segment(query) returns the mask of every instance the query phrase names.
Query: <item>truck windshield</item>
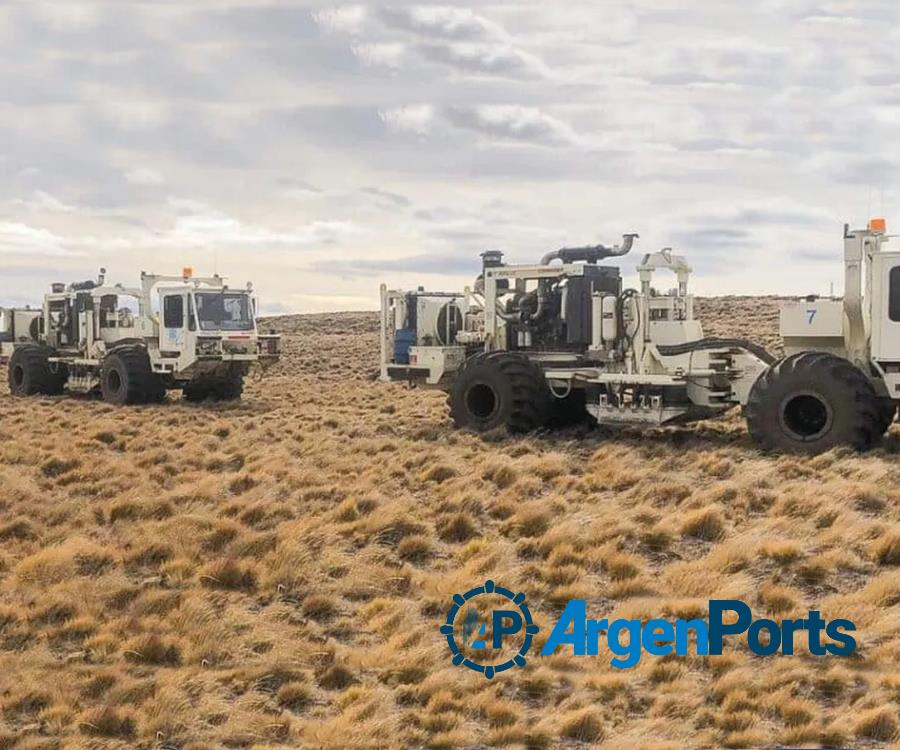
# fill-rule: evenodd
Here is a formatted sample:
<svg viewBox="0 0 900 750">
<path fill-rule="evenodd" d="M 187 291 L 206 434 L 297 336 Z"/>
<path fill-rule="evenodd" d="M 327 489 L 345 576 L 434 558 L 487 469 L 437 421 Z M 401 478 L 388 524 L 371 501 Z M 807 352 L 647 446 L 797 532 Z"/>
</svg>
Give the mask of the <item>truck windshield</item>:
<svg viewBox="0 0 900 750">
<path fill-rule="evenodd" d="M 238 331 L 247 331 L 253 329 L 253 321 L 250 296 L 246 294 L 210 292 L 211 293 L 196 293 L 195 297 L 200 330 L 208 331 L 215 330 Z"/>
</svg>

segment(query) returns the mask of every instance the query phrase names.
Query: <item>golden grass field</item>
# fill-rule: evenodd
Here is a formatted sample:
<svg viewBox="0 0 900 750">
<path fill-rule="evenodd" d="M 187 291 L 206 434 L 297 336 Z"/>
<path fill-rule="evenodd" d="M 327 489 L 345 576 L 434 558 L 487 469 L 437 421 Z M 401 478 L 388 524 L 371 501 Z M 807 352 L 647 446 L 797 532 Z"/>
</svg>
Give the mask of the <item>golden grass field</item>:
<svg viewBox="0 0 900 750">
<path fill-rule="evenodd" d="M 483 438 L 451 429 L 442 395 L 372 382 L 377 339 L 375 314 L 347 313 L 283 318 L 271 323 L 286 333 L 286 357 L 265 380 L 252 380 L 239 405 L 185 405 L 174 399 L 160 406 L 112 408 L 99 401 L 62 398 L 0 401 L 0 749 L 75 748 L 627 748 L 651 750 L 793 746 L 900 747 L 900 429 L 867 456 L 844 450 L 814 458 L 764 457 L 753 450 L 738 415 L 685 427 L 618 433 L 580 428 L 540 436 Z M 535 656 L 562 602 L 583 596 L 595 617 L 702 616 L 708 598 L 743 598 L 758 616 L 802 616 L 811 608 L 856 621 L 860 646 L 854 658 L 756 657 L 739 646 L 716 658 L 644 658 L 636 670 L 615 671 L 607 657 Z M 490 578 L 524 592 L 543 631 L 528 666 L 492 680 L 453 666 L 439 629 L 452 595 Z M 707 333 L 746 335 L 775 347 L 777 310 L 774 299 L 697 300 Z"/>
</svg>

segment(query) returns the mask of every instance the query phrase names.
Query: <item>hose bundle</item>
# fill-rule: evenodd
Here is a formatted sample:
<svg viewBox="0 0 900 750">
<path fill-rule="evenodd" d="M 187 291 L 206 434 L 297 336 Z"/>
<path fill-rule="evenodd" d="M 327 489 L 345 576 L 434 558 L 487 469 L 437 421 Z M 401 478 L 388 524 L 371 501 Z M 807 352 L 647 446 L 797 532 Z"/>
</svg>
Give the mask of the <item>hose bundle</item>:
<svg viewBox="0 0 900 750">
<path fill-rule="evenodd" d="M 664 356 L 675 356 L 696 351 L 724 348 L 737 348 L 746 350 L 757 357 L 768 365 L 772 364 L 777 360 L 765 348 L 747 339 L 708 337 L 699 340 L 671 345 L 658 345 L 657 350 Z"/>
</svg>

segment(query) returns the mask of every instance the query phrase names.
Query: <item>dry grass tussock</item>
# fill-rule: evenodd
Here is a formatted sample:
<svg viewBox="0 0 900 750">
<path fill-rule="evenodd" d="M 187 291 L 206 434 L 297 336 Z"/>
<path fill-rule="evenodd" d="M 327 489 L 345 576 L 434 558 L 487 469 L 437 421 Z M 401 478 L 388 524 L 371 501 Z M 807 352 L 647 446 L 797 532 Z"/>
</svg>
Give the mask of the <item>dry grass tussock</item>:
<svg viewBox="0 0 900 750">
<path fill-rule="evenodd" d="M 842 451 L 815 458 L 762 457 L 753 450 L 738 416 L 688 427 L 612 435 L 600 430 L 486 440 L 450 429 L 442 395 L 374 383 L 377 319 L 369 313 L 279 319 L 272 324 L 288 333 L 286 359 L 269 379 L 250 382 L 242 404 L 221 406 L 180 404 L 124 409 L 79 399 L 0 400 L 0 748 L 454 748 L 461 747 L 662 749 L 817 745 L 891 747 L 900 732 L 900 635 L 896 627 L 900 597 L 900 433 L 867 456 Z M 710 597 L 738 597 L 777 619 L 818 606 L 826 617 L 850 616 L 860 626 L 860 651 L 853 659 L 756 658 L 740 647 L 714 659 L 645 659 L 634 671 L 614 671 L 606 658 L 533 658 L 527 668 L 492 682 L 451 666 L 437 628 L 451 594 L 488 577 L 525 592 L 543 631 L 566 598 L 589 596 L 596 617 L 701 616 Z M 698 301 L 708 332 L 774 340 L 775 300 L 722 299 Z"/>
</svg>

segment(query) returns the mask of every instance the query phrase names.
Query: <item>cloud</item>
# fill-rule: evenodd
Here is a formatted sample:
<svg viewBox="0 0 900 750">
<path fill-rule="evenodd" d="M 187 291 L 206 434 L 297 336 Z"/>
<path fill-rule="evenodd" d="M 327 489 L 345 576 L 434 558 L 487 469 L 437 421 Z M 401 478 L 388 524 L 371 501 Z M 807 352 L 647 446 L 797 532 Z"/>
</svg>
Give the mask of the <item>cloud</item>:
<svg viewBox="0 0 900 750">
<path fill-rule="evenodd" d="M 429 130 L 435 118 L 435 108 L 428 104 L 416 104 L 379 110 L 379 116 L 389 130 L 399 133 L 412 133 L 416 135 L 425 135 Z"/>
<path fill-rule="evenodd" d="M 9 256 L 50 256 L 55 257 L 76 255 L 74 251 L 66 247 L 64 238 L 45 229 L 34 227 L 18 222 L 0 221 L 0 255 Z"/>
<path fill-rule="evenodd" d="M 650 83 L 674 86 L 717 83 L 721 84 L 760 85 L 778 80 L 791 68 L 788 62 L 794 50 L 789 46 L 760 42 L 753 38 L 735 34 L 726 41 L 710 40 L 688 46 L 679 45 L 665 46 L 650 51 L 638 65 Z"/>
<path fill-rule="evenodd" d="M 171 244 L 209 247 L 226 246 L 241 246 L 262 248 L 275 245 L 290 246 L 317 246 L 338 244 L 348 238 L 358 236 L 362 231 L 351 222 L 341 221 L 314 221 L 301 226 L 284 229 L 275 229 L 255 224 L 245 223 L 222 212 L 192 203 L 181 204 L 189 210 L 187 214 L 178 216 L 172 229 L 162 234 L 160 240 Z"/>
<path fill-rule="evenodd" d="M 430 104 L 411 104 L 379 111 L 380 118 L 391 132 L 398 133 L 411 133 L 422 137 L 438 128 L 445 129 L 449 127 L 477 133 L 489 141 L 507 141 L 531 144 L 558 146 L 576 144 L 580 139 L 569 124 L 534 107 L 500 104 L 487 104 L 473 107 L 465 106 L 452 106 L 441 110 Z"/>
<path fill-rule="evenodd" d="M 287 197 L 298 199 L 305 199 L 322 196 L 324 192 L 322 189 L 304 180 L 293 178 L 291 177 L 278 180 L 281 191 Z"/>
<path fill-rule="evenodd" d="M 887 184 L 896 184 L 900 178 L 900 162 L 892 158 L 875 155 L 859 158 L 852 158 L 852 154 L 841 158 L 833 159 L 832 174 L 840 181 L 861 186 L 870 191 L 875 187 L 880 187 Z"/>
<path fill-rule="evenodd" d="M 444 44 L 422 44 L 417 49 L 426 60 L 458 68 L 465 71 L 489 75 L 516 77 L 528 77 L 539 76 L 544 73 L 544 66 L 540 59 L 536 56 L 507 45 L 456 42 Z"/>
<path fill-rule="evenodd" d="M 377 43 L 375 44 L 354 44 L 351 49 L 364 65 L 371 66 L 379 66 L 394 69 L 401 67 L 408 59 L 408 49 L 403 43 Z"/>
<path fill-rule="evenodd" d="M 432 275 L 453 275 L 458 276 L 471 275 L 473 280 L 480 270 L 480 261 L 477 255 L 470 255 L 457 252 L 452 254 L 424 254 L 395 258 L 376 259 L 366 258 L 352 258 L 333 265 L 323 262 L 313 263 L 310 269 L 320 272 L 334 271 L 348 277 L 363 277 L 378 273 L 408 274 L 413 273 Z"/>
<path fill-rule="evenodd" d="M 170 106 L 164 102 L 144 100 L 136 101 L 113 101 L 101 103 L 97 107 L 98 114 L 108 123 L 122 129 L 137 131 L 160 128 L 170 122 Z"/>
<path fill-rule="evenodd" d="M 28 4 L 35 20 L 49 29 L 66 32 L 75 32 L 94 28 L 99 25 L 102 19 L 102 9 L 96 3 L 72 1 L 63 4 L 39 1 Z"/>
<path fill-rule="evenodd" d="M 733 219 L 734 225 L 774 225 L 783 227 L 800 228 L 815 226 L 821 227 L 829 222 L 832 218 L 829 212 L 816 206 L 805 205 L 788 200 L 771 200 L 757 201 L 738 208 Z"/>
<path fill-rule="evenodd" d="M 124 176 L 127 182 L 140 186 L 157 186 L 165 184 L 165 179 L 161 173 L 154 169 L 146 167 L 137 167 L 126 172 Z"/>
<path fill-rule="evenodd" d="M 18 199 L 13 201 L 13 205 L 21 207 L 29 211 L 40 211 L 54 213 L 72 214 L 79 210 L 76 206 L 65 203 L 54 196 L 42 190 L 35 190 L 29 198 L 25 199 Z"/>
<path fill-rule="evenodd" d="M 375 187 L 363 187 L 360 192 L 375 198 L 379 201 L 391 207 L 409 208 L 412 204 L 411 200 L 405 196 Z"/>
<path fill-rule="evenodd" d="M 818 264 L 831 264 L 832 268 L 836 267 L 842 261 L 842 254 L 841 249 L 836 246 L 832 251 L 812 248 L 803 248 L 796 250 L 792 253 L 792 257 L 797 260 L 804 263 L 808 262 Z"/>
<path fill-rule="evenodd" d="M 267 301 L 316 306 L 375 305 L 377 291 L 366 274 L 346 276 L 327 257 L 395 260 L 391 274 L 473 263 L 484 248 L 500 247 L 524 262 L 561 245 L 614 240 L 625 228 L 640 231 L 648 249 L 681 243 L 711 291 L 788 291 L 798 278 L 825 290 L 836 273 L 802 255 L 838 246 L 842 221 L 863 224 L 882 193 L 888 220 L 900 202 L 900 162 L 892 155 L 900 97 L 900 53 L 893 0 L 788 0 L 607 3 L 411 2 L 278 3 L 271 0 L 182 0 L 177 3 L 36 2 L 0 3 L 0 138 L 4 179 L 0 183 L 4 267 L 81 264 L 57 253 L 110 254 L 123 269 L 139 269 L 147 254 L 178 267 L 183 246 L 211 252 L 237 270 L 250 265 Z M 318 277 L 288 271 L 318 260 L 323 262 Z M 194 205 L 167 202 L 175 188 L 195 198 Z"/>
<path fill-rule="evenodd" d="M 834 220 L 830 212 L 820 206 L 787 198 L 762 198 L 749 201 L 721 210 L 709 202 L 695 206 L 680 219 L 681 224 L 694 236 L 700 238 L 722 236 L 726 242 L 737 243 L 759 231 L 802 233 L 807 231 L 809 227 L 823 227 Z"/>
<path fill-rule="evenodd" d="M 474 108 L 457 107 L 450 110 L 449 117 L 454 124 L 496 139 L 551 145 L 569 145 L 578 142 L 578 137 L 569 125 L 542 112 L 538 108 L 512 105 L 484 105 Z"/>
<path fill-rule="evenodd" d="M 362 7 L 319 12 L 314 16 L 325 30 L 355 34 L 359 39 L 350 46 L 354 54 L 364 65 L 394 69 L 413 65 L 412 57 L 444 67 L 450 67 L 462 74 L 499 77 L 526 78 L 547 75 L 546 67 L 538 55 L 517 46 L 502 25 L 465 7 L 414 5 L 406 8 L 381 8 L 375 17 L 381 25 L 366 22 L 372 20 Z"/>
<path fill-rule="evenodd" d="M 721 226 L 678 230 L 673 235 L 678 244 L 687 248 L 704 251 L 709 250 L 722 250 L 746 248 L 753 244 L 753 235 L 749 230 L 719 225 Z"/>
<path fill-rule="evenodd" d="M 503 39 L 507 36 L 502 26 L 476 13 L 471 9 L 452 6 L 415 6 L 404 9 L 383 9 L 380 16 L 387 26 L 415 33 L 419 35 L 458 40 L 494 40 Z"/>
<path fill-rule="evenodd" d="M 314 13 L 313 18 L 322 27 L 330 31 L 352 34 L 358 34 L 362 29 L 368 17 L 368 10 L 362 5 L 348 5 L 320 11 Z"/>
<path fill-rule="evenodd" d="M 262 304 L 261 314 L 264 316 L 275 316 L 289 314 L 294 311 L 290 306 L 279 302 L 269 302 L 263 301 Z"/>
<path fill-rule="evenodd" d="M 766 285 L 806 278 L 811 272 L 823 274 L 822 287 L 834 278 L 828 278 L 828 272 L 839 270 L 839 265 L 826 266 L 822 260 L 839 258 L 841 253 L 840 242 L 835 242 L 841 221 L 823 207 L 797 199 L 772 197 L 751 200 L 724 209 L 711 202 L 703 202 L 682 215 L 660 217 L 659 224 L 669 227 L 666 231 L 666 242 L 688 258 L 698 276 L 706 279 L 721 274 L 744 275 L 756 281 L 758 291 L 766 291 Z"/>
</svg>

